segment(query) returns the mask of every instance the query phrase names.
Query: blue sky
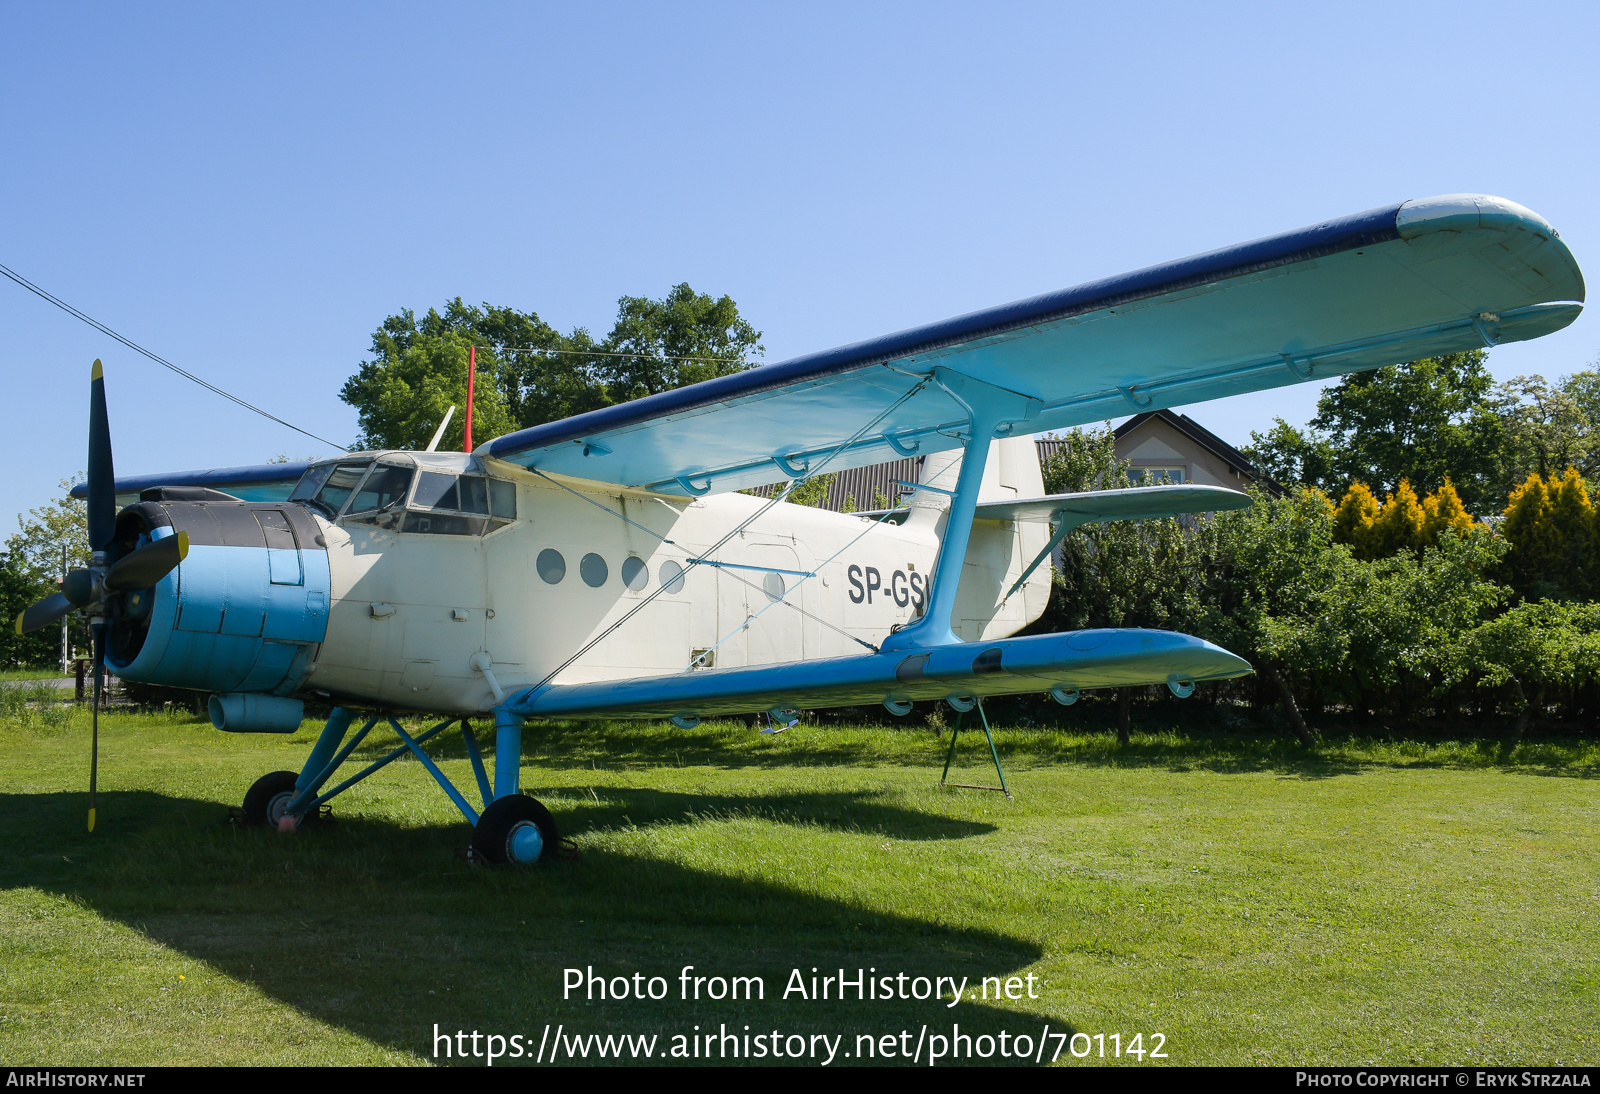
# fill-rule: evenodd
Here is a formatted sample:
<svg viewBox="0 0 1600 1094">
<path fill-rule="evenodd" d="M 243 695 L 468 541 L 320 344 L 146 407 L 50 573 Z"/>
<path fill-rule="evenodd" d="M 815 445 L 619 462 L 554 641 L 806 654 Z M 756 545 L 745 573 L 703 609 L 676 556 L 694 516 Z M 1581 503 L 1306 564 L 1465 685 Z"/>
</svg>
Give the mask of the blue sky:
<svg viewBox="0 0 1600 1094">
<path fill-rule="evenodd" d="M 608 329 L 619 295 L 660 295 L 677 282 L 732 296 L 761 331 L 772 361 L 1407 198 L 1465 190 L 1505 195 L 1547 216 L 1590 270 L 1600 269 L 1595 5 L 617 4 L 79 5 L 0 8 L 0 261 L 176 363 L 313 431 L 345 442 L 356 435 L 355 414 L 336 397 L 384 315 L 458 296 L 534 310 L 560 328 Z M 83 464 L 89 362 L 105 359 L 118 471 L 139 474 L 331 451 L 206 393 L 0 280 L 0 357 L 8 473 L 0 484 L 0 519 L 40 503 Z M 1236 444 L 1278 415 L 1300 423 L 1314 411 L 1315 384 L 1185 409 Z M 1496 375 L 1571 373 L 1597 358 L 1600 329 L 1586 316 L 1562 334 L 1492 354 Z"/>
</svg>

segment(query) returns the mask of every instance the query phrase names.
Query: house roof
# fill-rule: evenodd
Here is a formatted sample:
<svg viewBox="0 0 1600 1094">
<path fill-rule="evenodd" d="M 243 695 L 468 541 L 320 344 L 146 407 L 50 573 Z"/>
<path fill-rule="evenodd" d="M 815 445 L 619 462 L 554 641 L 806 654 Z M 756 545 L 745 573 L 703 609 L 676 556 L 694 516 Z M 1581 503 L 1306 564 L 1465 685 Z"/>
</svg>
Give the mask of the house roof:
<svg viewBox="0 0 1600 1094">
<path fill-rule="evenodd" d="M 1136 430 L 1152 419 L 1158 420 L 1177 431 L 1227 463 L 1231 471 L 1245 475 L 1276 494 L 1286 493 L 1285 488 L 1260 471 L 1253 463 L 1238 450 L 1191 418 L 1167 409 L 1136 414 L 1114 430 L 1114 437 L 1120 439 Z"/>
</svg>

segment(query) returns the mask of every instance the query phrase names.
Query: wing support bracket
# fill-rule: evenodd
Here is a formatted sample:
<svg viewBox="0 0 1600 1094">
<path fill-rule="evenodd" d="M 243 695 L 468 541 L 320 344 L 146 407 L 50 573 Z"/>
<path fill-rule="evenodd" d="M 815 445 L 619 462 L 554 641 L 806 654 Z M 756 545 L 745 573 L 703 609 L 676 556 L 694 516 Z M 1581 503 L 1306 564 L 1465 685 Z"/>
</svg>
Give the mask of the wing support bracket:
<svg viewBox="0 0 1600 1094">
<path fill-rule="evenodd" d="M 1135 387 L 1129 386 L 1127 387 L 1118 387 L 1117 389 L 1127 403 L 1137 411 L 1143 411 L 1148 409 L 1153 405 L 1153 395 L 1138 393 Z"/>
<path fill-rule="evenodd" d="M 779 469 L 790 479 L 802 479 L 807 475 L 810 464 L 809 460 L 796 461 L 792 455 L 773 454 L 772 459 Z M 684 480 L 680 479 L 680 483 Z"/>
<path fill-rule="evenodd" d="M 694 486 L 687 475 L 676 476 L 674 481 L 687 493 L 694 497 L 702 497 L 710 492 L 711 484 L 708 477 L 705 487 Z"/>
<path fill-rule="evenodd" d="M 1291 353 L 1283 353 L 1279 355 L 1291 373 L 1300 380 L 1304 381 L 1312 379 L 1315 364 L 1315 360 L 1310 358 L 1298 362 Z"/>
<path fill-rule="evenodd" d="M 892 449 L 901 456 L 907 458 L 917 455 L 920 450 L 920 441 L 913 433 L 908 441 L 892 431 L 885 432 L 882 436 Z"/>
</svg>

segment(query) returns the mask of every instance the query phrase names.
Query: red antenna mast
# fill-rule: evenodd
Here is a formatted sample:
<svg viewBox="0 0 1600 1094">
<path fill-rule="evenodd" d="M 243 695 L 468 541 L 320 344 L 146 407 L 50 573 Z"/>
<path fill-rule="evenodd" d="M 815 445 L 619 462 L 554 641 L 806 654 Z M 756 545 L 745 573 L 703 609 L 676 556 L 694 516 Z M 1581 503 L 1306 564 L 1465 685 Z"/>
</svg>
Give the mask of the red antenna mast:
<svg viewBox="0 0 1600 1094">
<path fill-rule="evenodd" d="M 475 345 L 469 348 L 469 372 L 464 427 L 464 452 L 471 453 L 473 449 L 472 428 L 472 421 L 473 399 L 475 372 Z"/>
</svg>

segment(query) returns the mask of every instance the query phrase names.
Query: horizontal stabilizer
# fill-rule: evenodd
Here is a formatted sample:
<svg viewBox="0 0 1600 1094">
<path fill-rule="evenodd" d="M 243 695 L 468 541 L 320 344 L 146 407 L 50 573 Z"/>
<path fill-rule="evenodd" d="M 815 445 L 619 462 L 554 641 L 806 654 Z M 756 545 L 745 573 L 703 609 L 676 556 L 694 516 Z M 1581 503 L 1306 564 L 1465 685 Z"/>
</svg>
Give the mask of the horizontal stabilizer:
<svg viewBox="0 0 1600 1094">
<path fill-rule="evenodd" d="M 1221 487 L 1189 484 L 1130 488 L 1056 495 L 1034 499 L 977 504 L 974 518 L 1023 522 L 1053 522 L 1057 525 L 1049 539 L 1007 591 L 1006 599 L 1013 595 L 1059 546 L 1072 530 L 1089 523 L 1171 517 L 1175 515 L 1248 508 L 1252 503 L 1251 495 Z"/>
<path fill-rule="evenodd" d="M 510 695 L 503 708 L 522 716 L 584 718 L 698 718 L 784 708 L 802 709 L 1047 692 L 1057 688 L 1069 690 L 1225 679 L 1247 675 L 1253 670 L 1247 661 L 1202 639 L 1162 630 L 1101 629 L 942 646 L 929 649 L 716 670 L 698 670 L 666 676 L 551 686 Z"/>
<path fill-rule="evenodd" d="M 1039 498 L 977 503 L 975 514 L 977 519 L 1041 523 L 1068 522 L 1074 527 L 1097 522 L 1150 519 L 1196 513 L 1247 508 L 1252 504 L 1249 494 L 1222 487 L 1201 485 L 1166 485 L 1053 495 Z"/>
</svg>

